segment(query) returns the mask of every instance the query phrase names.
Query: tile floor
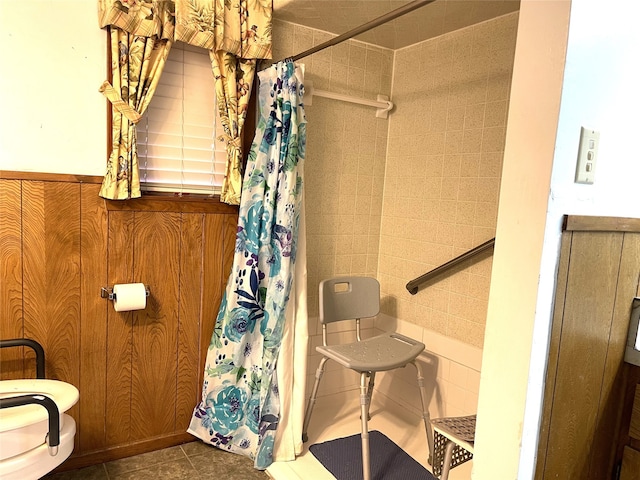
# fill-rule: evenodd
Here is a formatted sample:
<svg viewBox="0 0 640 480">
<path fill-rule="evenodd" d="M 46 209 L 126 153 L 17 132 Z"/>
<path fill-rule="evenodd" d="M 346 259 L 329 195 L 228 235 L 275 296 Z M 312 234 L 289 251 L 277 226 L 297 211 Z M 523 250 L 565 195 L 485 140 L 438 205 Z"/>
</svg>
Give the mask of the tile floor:
<svg viewBox="0 0 640 480">
<path fill-rule="evenodd" d="M 46 476 L 45 480 L 144 480 L 151 479 L 174 480 L 182 479 L 251 480 L 266 480 L 270 478 L 277 480 L 336 480 L 323 467 L 308 450 L 308 445 L 358 433 L 360 429 L 358 395 L 351 391 L 349 395 L 333 395 L 329 398 L 318 399 L 309 428 L 309 439 L 301 455 L 293 462 L 275 462 L 265 472 L 254 470 L 252 461 L 246 457 L 225 452 L 197 441 L 174 447 L 72 471 Z M 373 396 L 369 429 L 381 431 L 424 466 L 428 468 L 426 438 L 421 417 L 403 409 L 380 393 Z M 451 470 L 449 480 L 470 480 L 473 461 L 471 461 Z"/>
<path fill-rule="evenodd" d="M 303 453 L 293 462 L 276 462 L 265 471 L 276 480 L 335 480 L 333 476 L 322 466 L 307 449 L 312 444 L 360 433 L 360 409 L 358 392 L 353 391 L 346 394 L 338 394 L 318 399 L 309 426 L 309 441 L 305 443 Z M 417 461 L 431 471 L 427 462 L 428 452 L 423 418 L 403 408 L 382 394 L 374 393 L 368 430 L 378 430 L 399 445 Z M 470 480 L 473 460 L 450 470 L 449 480 Z"/>
<path fill-rule="evenodd" d="M 172 480 L 195 479 L 238 480 L 268 480 L 269 476 L 264 472 L 253 469 L 253 461 L 246 457 L 237 455 L 217 449 L 198 441 L 182 445 L 71 471 L 48 475 L 42 478 L 48 480 L 144 480 L 151 479 Z"/>
</svg>

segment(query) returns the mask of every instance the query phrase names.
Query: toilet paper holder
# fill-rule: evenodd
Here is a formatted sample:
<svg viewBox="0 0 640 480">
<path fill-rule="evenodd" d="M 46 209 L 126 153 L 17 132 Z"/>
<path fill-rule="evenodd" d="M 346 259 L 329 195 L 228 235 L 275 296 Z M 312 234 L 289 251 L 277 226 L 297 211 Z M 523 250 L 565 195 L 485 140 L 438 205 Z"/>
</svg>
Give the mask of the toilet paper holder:
<svg viewBox="0 0 640 480">
<path fill-rule="evenodd" d="M 632 306 L 629 329 L 624 358 L 625 362 L 635 365 L 640 366 L 640 297 L 635 297 L 632 302 Z"/>
<path fill-rule="evenodd" d="M 102 299 L 103 298 L 114 301 L 116 299 L 116 295 L 113 291 L 113 287 L 109 288 L 110 287 L 101 287 L 100 295 Z M 145 285 L 145 293 L 146 297 L 150 297 L 150 291 L 149 286 Z"/>
</svg>

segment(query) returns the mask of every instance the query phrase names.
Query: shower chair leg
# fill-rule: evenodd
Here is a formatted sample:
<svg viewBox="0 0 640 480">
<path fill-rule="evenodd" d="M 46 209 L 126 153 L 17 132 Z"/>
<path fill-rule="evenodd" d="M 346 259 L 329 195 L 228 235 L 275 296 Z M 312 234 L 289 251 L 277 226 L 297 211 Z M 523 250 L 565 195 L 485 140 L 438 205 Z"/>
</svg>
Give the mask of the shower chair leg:
<svg viewBox="0 0 640 480">
<path fill-rule="evenodd" d="M 319 386 L 321 380 L 324 372 L 324 368 L 326 363 L 328 359 L 327 357 L 323 357 L 320 362 L 320 363 L 316 372 L 315 380 L 311 395 L 309 398 L 306 409 L 303 425 L 302 438 L 303 442 L 308 442 L 308 428 L 313 409 L 315 405 Z"/>
<path fill-rule="evenodd" d="M 371 420 L 370 412 L 370 408 L 372 401 L 372 397 L 375 381 L 376 372 L 369 372 L 368 374 L 369 378 L 368 383 L 368 390 L 367 394 L 368 398 L 367 411 L 367 420 Z"/>
<path fill-rule="evenodd" d="M 426 389 L 424 383 L 424 378 L 422 368 L 417 360 L 412 362 L 417 371 L 417 377 L 421 400 L 422 410 L 422 414 L 427 438 L 428 450 L 429 450 L 428 461 L 429 465 L 433 465 L 434 445 L 433 433 L 431 423 L 427 400 Z"/>
<path fill-rule="evenodd" d="M 369 388 L 367 380 L 368 374 L 367 372 L 361 372 L 360 387 L 361 420 L 362 461 L 363 465 L 363 480 L 371 480 L 369 443 L 368 420 L 367 421 L 369 406 L 368 388 Z"/>
</svg>

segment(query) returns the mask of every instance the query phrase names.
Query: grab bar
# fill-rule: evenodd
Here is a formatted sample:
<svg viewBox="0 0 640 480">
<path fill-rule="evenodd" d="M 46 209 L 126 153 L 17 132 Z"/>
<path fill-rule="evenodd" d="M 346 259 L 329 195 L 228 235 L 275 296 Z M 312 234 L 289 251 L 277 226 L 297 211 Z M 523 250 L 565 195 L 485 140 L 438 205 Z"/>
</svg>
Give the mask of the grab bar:
<svg viewBox="0 0 640 480">
<path fill-rule="evenodd" d="M 0 399 L 0 409 L 9 408 L 31 404 L 37 404 L 42 406 L 48 411 L 48 417 L 49 431 L 45 440 L 48 444 L 49 454 L 52 456 L 56 456 L 58 452 L 58 447 L 60 443 L 60 415 L 58 407 L 54 400 L 42 394 L 30 394 Z"/>
<path fill-rule="evenodd" d="M 407 290 L 413 295 L 417 293 L 420 285 L 440 274 L 452 268 L 470 258 L 473 257 L 486 250 L 493 247 L 495 243 L 495 237 L 474 248 L 420 276 L 408 282 L 406 285 Z"/>
<path fill-rule="evenodd" d="M 24 346 L 32 348 L 34 350 L 36 357 L 36 379 L 45 379 L 45 356 L 43 347 L 35 340 L 23 338 L 19 338 L 15 339 L 0 340 L 0 348 Z"/>
</svg>

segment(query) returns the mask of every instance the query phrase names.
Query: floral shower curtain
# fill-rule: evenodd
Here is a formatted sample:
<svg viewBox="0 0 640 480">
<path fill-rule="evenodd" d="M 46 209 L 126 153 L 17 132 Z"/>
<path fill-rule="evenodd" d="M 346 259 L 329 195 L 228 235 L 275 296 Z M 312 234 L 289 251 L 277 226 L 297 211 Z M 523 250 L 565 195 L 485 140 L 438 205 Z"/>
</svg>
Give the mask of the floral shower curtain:
<svg viewBox="0 0 640 480">
<path fill-rule="evenodd" d="M 196 406 L 188 431 L 206 442 L 223 449 L 246 455 L 253 459 L 256 468 L 265 469 L 272 463 L 275 435 L 280 419 L 280 406 L 276 369 L 285 323 L 285 313 L 292 291 L 302 205 L 303 161 L 305 153 L 306 123 L 302 102 L 303 92 L 303 70 L 290 62 L 281 62 L 259 73 L 260 85 L 259 97 L 261 116 L 251 150 L 243 184 L 233 266 L 216 322 L 205 366 L 205 374 L 201 402 Z"/>
<path fill-rule="evenodd" d="M 113 146 L 100 195 L 109 199 L 125 199 L 141 197 L 138 173 L 135 125 L 151 100 L 172 42 L 180 41 L 210 50 L 216 82 L 217 99 L 228 147 L 227 167 L 221 197 L 222 201 L 232 204 L 239 204 L 241 184 L 241 153 L 240 137 L 253 82 L 256 59 L 271 58 L 271 34 L 272 0 L 239 0 L 232 2 L 225 0 L 97 0 L 100 28 L 108 27 L 129 39 L 112 44 L 113 86 L 106 81 L 100 90 L 114 105 L 112 125 Z M 142 58 L 132 48 L 141 44 L 146 45 Z M 141 68 L 129 71 L 128 66 L 136 67 L 139 63 Z M 147 67 L 150 58 L 153 67 Z M 117 65 L 125 67 L 117 71 Z"/>
</svg>

